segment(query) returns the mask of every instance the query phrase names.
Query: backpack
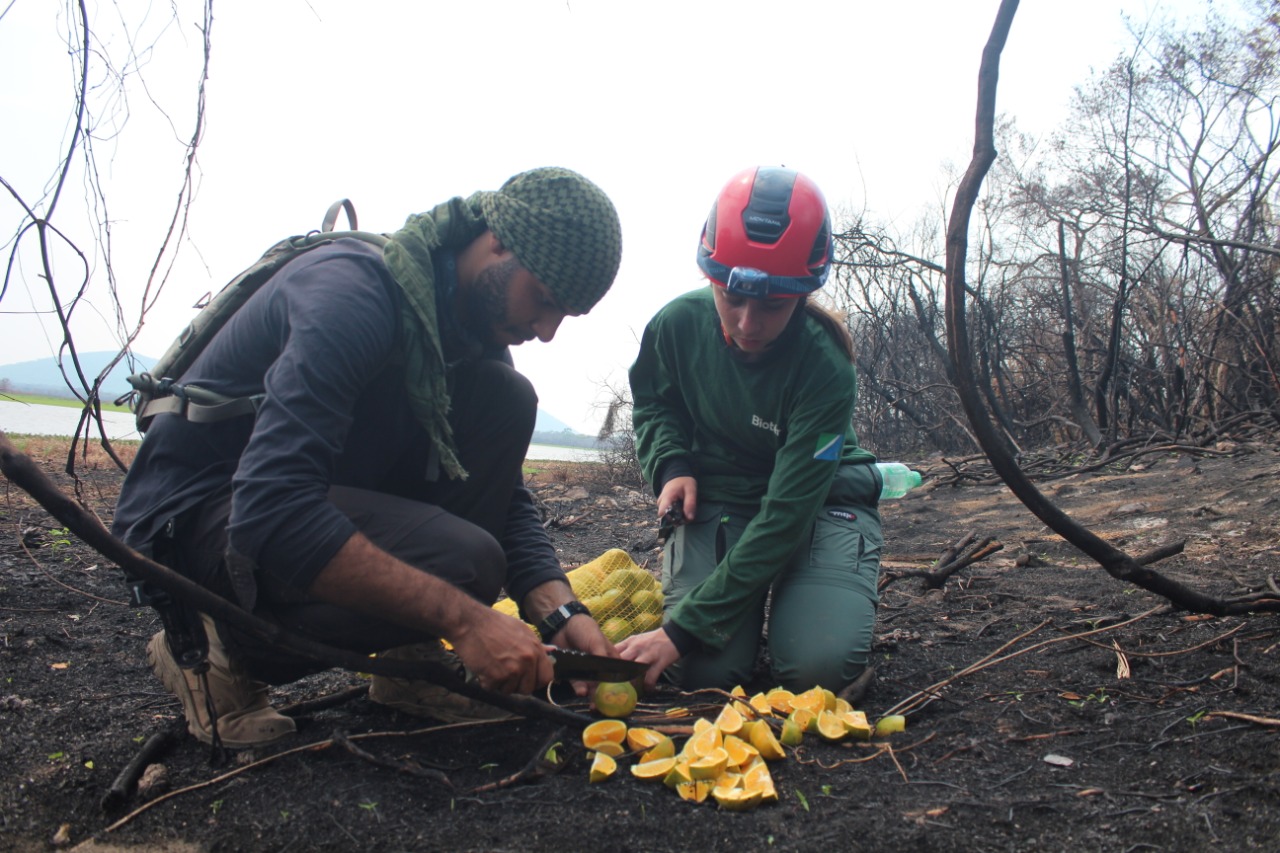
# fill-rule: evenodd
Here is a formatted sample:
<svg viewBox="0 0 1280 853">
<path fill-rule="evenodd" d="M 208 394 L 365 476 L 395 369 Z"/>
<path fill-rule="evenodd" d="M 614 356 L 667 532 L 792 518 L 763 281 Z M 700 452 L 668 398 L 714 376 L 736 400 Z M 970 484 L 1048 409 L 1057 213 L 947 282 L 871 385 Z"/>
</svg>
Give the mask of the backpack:
<svg viewBox="0 0 1280 853">
<path fill-rule="evenodd" d="M 127 380 L 134 390 L 115 402 L 119 404 L 129 403 L 134 413 L 138 432 L 145 433 L 155 415 L 162 413 L 178 414 L 194 422 L 213 422 L 256 412 L 264 395 L 233 398 L 178 381 L 234 313 L 285 265 L 297 257 L 315 248 L 343 238 L 355 238 L 383 248 L 389 240 L 385 235 L 359 231 L 354 207 L 348 199 L 341 199 L 328 208 L 320 230 L 283 239 L 272 246 L 252 265 L 237 275 L 214 296 L 197 304 L 199 312 L 149 371 L 129 376 Z M 338 215 L 344 211 L 352 228 L 347 231 L 333 231 Z"/>
</svg>

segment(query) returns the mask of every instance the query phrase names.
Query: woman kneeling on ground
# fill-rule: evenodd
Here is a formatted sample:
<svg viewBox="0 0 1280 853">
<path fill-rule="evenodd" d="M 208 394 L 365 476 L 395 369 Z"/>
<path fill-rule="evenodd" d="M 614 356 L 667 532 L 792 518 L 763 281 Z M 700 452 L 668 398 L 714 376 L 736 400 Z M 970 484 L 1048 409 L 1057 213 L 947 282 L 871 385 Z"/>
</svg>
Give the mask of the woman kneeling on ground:
<svg viewBox="0 0 1280 853">
<path fill-rule="evenodd" d="M 625 640 L 617 646 L 623 657 L 651 664 L 645 679 L 651 688 L 662 675 L 683 689 L 732 686 L 750 681 L 765 625 L 773 683 L 798 691 L 818 685 L 838 691 L 859 676 L 867 665 L 875 613 L 882 533 L 877 506 L 881 484 L 872 454 L 859 447 L 851 420 L 857 389 L 850 336 L 842 323 L 808 299 L 829 275 L 832 249 L 830 218 L 822 194 L 810 179 L 792 170 L 760 167 L 737 174 L 719 194 L 703 229 L 697 260 L 711 285 L 675 298 L 649 322 L 630 375 L 637 452 L 665 526 L 674 526 L 663 553 L 664 626 Z"/>
</svg>

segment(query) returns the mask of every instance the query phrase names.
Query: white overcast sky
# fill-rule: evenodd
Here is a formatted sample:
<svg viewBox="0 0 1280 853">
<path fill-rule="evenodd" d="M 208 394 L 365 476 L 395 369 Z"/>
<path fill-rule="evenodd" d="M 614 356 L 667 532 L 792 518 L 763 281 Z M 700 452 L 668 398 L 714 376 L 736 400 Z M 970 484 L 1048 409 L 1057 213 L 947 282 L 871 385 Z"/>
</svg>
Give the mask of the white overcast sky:
<svg viewBox="0 0 1280 853">
<path fill-rule="evenodd" d="M 598 429 L 603 384 L 623 385 L 645 321 L 667 300 L 701 284 L 693 259 L 699 230 L 717 190 L 734 172 L 751 165 L 786 165 L 808 173 L 824 190 L 834 211 L 858 210 L 906 230 L 923 211 L 943 205 L 947 163 L 962 171 L 971 150 L 977 69 L 999 0 L 790 0 L 781 3 L 750 0 L 404 0 L 271 0 L 267 2 L 215 2 L 207 114 L 189 241 L 163 297 L 134 350 L 156 358 L 191 315 L 196 298 L 218 288 L 278 238 L 314 228 L 331 200 L 351 197 L 367 230 L 395 231 L 407 215 L 477 189 L 494 189 L 512 173 L 544 164 L 570 167 L 597 181 L 616 202 L 623 224 L 624 259 L 614 288 L 588 317 L 567 320 L 554 342 L 515 349 L 516 365 L 536 383 L 543 410 L 585 433 Z M 200 48 L 196 2 L 184 2 L 184 22 L 169 27 L 129 88 L 129 118 L 96 147 L 114 226 L 115 267 L 128 314 L 136 316 L 140 290 L 179 188 L 183 140 L 190 136 Z M 1003 56 L 997 108 L 1027 131 L 1046 133 L 1064 118 L 1072 90 L 1129 46 L 1122 11 L 1139 25 L 1174 8 L 1198 17 L 1205 2 L 1023 0 Z M 66 139 L 71 103 L 63 5 L 41 0 L 0 1 L 0 174 L 30 203 L 39 203 Z M 57 328 L 24 312 L 41 285 L 33 252 L 25 251 L 0 312 L 0 364 L 50 355 Z M 169 15 L 169 4 L 123 0 L 96 5 L 94 27 L 122 57 L 121 18 L 141 28 L 134 43 L 150 44 Z M 81 351 L 115 348 L 112 325 L 91 314 L 110 310 L 102 267 L 94 258 L 90 298 L 74 326 Z M 84 193 L 75 179 L 53 219 L 83 241 Z M 7 193 L 0 197 L 0 238 L 7 258 L 20 213 Z M 57 258 L 60 277 L 76 272 L 69 255 Z"/>
</svg>

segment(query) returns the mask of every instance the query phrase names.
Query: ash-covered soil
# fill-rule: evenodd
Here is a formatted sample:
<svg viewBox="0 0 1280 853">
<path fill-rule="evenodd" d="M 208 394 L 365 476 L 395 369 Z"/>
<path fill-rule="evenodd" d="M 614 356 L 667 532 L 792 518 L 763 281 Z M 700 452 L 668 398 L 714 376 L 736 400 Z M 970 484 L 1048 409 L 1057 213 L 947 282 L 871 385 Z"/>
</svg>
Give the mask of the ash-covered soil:
<svg viewBox="0 0 1280 853">
<path fill-rule="evenodd" d="M 1170 611 L 1162 599 L 1116 580 L 1051 533 L 1000 484 L 956 476 L 956 468 L 936 459 L 922 464 L 927 484 L 902 500 L 884 503 L 886 574 L 926 569 L 955 543 L 991 540 L 990 553 L 930 591 L 915 577 L 896 578 L 883 591 L 875 650 L 877 680 L 859 706 L 873 718 L 907 702 L 907 731 L 881 743 L 828 743 L 812 736 L 772 767 L 781 801 L 741 814 L 686 802 L 661 785 L 620 774 L 603 784 L 587 784 L 587 758 L 574 731 L 559 732 L 562 769 L 529 782 L 501 784 L 542 752 L 556 728 L 538 719 L 442 729 L 355 697 L 327 707 L 297 706 L 364 686 L 360 675 L 335 671 L 276 690 L 273 700 L 300 712 L 297 741 L 211 763 L 210 749 L 180 733 L 156 757 L 157 785 L 103 804 L 116 778 L 151 737 L 181 730 L 178 703 L 164 692 L 145 664 L 144 645 L 159 626 L 151 611 L 127 607 L 119 573 L 8 482 L 0 516 L 0 848 L 205 850 L 732 851 L 764 850 L 1083 851 L 1279 850 L 1280 831 L 1280 627 L 1274 615 L 1215 618 Z M 1151 454 L 1107 470 L 1041 482 L 1041 489 L 1075 518 L 1134 556 L 1180 541 L 1184 549 L 1153 568 L 1208 593 L 1226 597 L 1274 589 L 1280 570 L 1280 458 L 1273 451 L 1225 455 Z M 656 525 L 649 495 L 603 482 L 597 469 L 552 465 L 530 477 L 567 569 L 618 546 L 657 572 Z M 108 522 L 121 475 L 100 459 L 79 466 L 92 509 Z M 680 705 L 712 716 L 724 698 L 661 693 L 645 696 L 639 713 L 651 715 Z M 447 784 L 404 771 L 409 762 L 443 771 Z M 59 453 L 40 464 L 69 490 Z M 333 743 L 343 732 L 381 764 Z"/>
</svg>

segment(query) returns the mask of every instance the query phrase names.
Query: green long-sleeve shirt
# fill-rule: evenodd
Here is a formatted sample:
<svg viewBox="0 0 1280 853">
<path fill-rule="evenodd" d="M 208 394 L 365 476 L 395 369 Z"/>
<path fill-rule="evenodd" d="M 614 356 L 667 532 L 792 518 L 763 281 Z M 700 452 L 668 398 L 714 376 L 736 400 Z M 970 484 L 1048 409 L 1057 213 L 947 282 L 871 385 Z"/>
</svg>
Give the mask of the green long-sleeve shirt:
<svg viewBox="0 0 1280 853">
<path fill-rule="evenodd" d="M 643 336 L 639 356 L 630 371 L 637 452 L 646 477 L 660 492 L 663 466 L 680 459 L 693 465 L 700 501 L 759 506 L 741 537 L 707 579 L 691 590 L 668 615 L 670 620 L 712 649 L 721 649 L 745 619 L 753 596 L 780 573 L 823 504 L 838 466 L 873 461 L 875 456 L 859 447 L 851 420 L 856 391 L 856 372 L 838 345 L 817 321 L 800 311 L 765 358 L 752 363 L 737 358 L 724 340 L 709 286 L 674 299 L 650 321 Z"/>
</svg>

